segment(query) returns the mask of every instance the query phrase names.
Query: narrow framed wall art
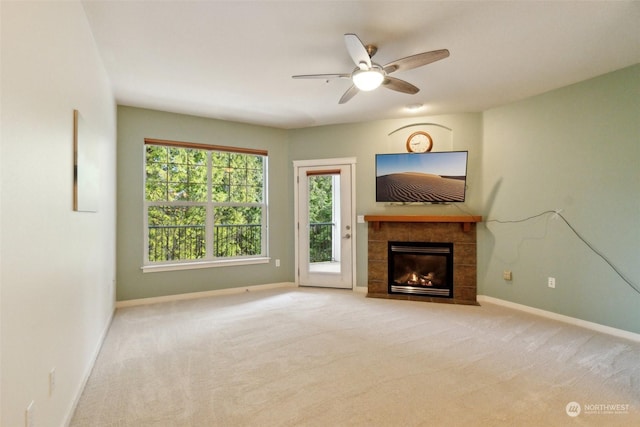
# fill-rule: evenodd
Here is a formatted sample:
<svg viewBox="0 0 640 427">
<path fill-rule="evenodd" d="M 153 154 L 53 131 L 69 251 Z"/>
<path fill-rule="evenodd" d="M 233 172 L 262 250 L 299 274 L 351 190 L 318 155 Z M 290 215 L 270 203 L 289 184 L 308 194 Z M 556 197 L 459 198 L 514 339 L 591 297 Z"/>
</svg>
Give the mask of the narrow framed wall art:
<svg viewBox="0 0 640 427">
<path fill-rule="evenodd" d="M 80 212 L 97 212 L 99 201 L 99 165 L 97 141 L 89 134 L 86 124 L 78 109 L 73 111 L 73 121 L 74 125 L 73 138 L 73 156 L 74 160 L 73 171 L 73 210 Z"/>
</svg>

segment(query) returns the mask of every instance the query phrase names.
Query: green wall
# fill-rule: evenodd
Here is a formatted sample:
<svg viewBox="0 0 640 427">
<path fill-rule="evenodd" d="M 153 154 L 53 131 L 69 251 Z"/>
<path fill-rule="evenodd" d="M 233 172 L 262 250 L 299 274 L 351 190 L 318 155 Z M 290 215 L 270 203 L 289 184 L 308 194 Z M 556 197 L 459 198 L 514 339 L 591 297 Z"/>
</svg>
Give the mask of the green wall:
<svg viewBox="0 0 640 427">
<path fill-rule="evenodd" d="M 605 256 L 638 287 L 640 273 L 640 66 L 635 66 L 486 112 L 483 116 L 483 212 L 488 219 L 515 220 L 535 215 L 546 210 L 562 209 L 561 213 L 578 232 Z M 585 320 L 640 333 L 640 296 L 578 238 L 560 218 L 546 215 L 526 222 L 505 224 L 490 222 L 479 227 L 479 293 Z M 504 269 L 513 270 L 513 282 L 501 280 Z M 548 276 L 557 278 L 556 289 L 547 288 Z"/>
<path fill-rule="evenodd" d="M 547 210 L 562 209 L 562 215 L 636 285 L 640 276 L 640 219 L 639 86 L 640 66 L 635 66 L 486 112 L 411 118 L 283 130 L 120 106 L 118 112 L 118 300 L 122 300 L 251 285 L 294 281 L 293 184 L 293 160 L 356 157 L 356 214 L 458 215 L 468 213 L 491 219 L 511 221 L 533 216 Z M 142 173 L 144 137 L 263 148 L 269 149 L 270 235 L 270 256 L 282 259 L 282 267 L 263 265 L 142 274 Z M 578 238 L 560 218 L 545 215 L 523 222 L 502 224 L 494 222 L 478 225 L 478 293 L 497 298 L 634 332 L 640 332 L 640 296 Z M 434 135 L 434 151 L 469 150 L 467 202 L 461 205 L 387 206 L 375 203 L 374 154 L 403 152 L 408 134 L 422 128 Z M 356 224 L 357 286 L 367 285 L 367 224 Z M 513 270 L 513 282 L 503 281 L 502 270 Z M 548 275 L 557 279 L 556 289 L 547 288 Z"/>
<path fill-rule="evenodd" d="M 468 213 L 477 214 L 481 208 L 481 141 L 482 133 L 481 114 L 470 114 L 448 115 L 428 117 L 414 117 L 410 119 L 390 120 L 299 129 L 290 131 L 291 139 L 290 155 L 292 160 L 352 157 L 356 157 L 356 211 L 357 215 L 372 214 L 439 215 L 443 214 L 458 215 Z M 469 150 L 467 199 L 465 204 L 455 205 L 429 205 L 389 206 L 375 202 L 375 153 L 406 152 L 406 138 L 417 129 L 426 129 L 434 138 L 434 151 L 461 150 Z M 367 287 L 367 224 L 357 224 L 356 229 L 357 258 L 356 262 L 357 276 L 356 285 Z M 290 188 L 293 193 L 293 183 Z"/>
<path fill-rule="evenodd" d="M 308 128 L 289 131 L 130 107 L 120 106 L 118 110 L 118 232 L 117 255 L 117 300 L 125 300 L 272 283 L 294 282 L 293 160 L 320 159 L 346 157 L 356 157 L 356 211 L 360 214 L 376 213 L 405 214 L 460 214 L 466 211 L 476 213 L 480 208 L 481 114 L 473 114 L 416 118 Z M 269 225 L 270 243 L 269 252 L 272 262 L 266 265 L 221 267 L 165 272 L 143 273 L 143 176 L 144 154 L 143 143 L 145 137 L 172 140 L 267 149 L 269 153 Z M 408 135 L 417 129 L 427 129 L 434 137 L 434 150 L 470 150 L 467 204 L 460 206 L 434 206 L 388 207 L 375 203 L 375 182 L 374 157 L 376 153 L 405 152 L 405 142 Z M 356 233 L 357 257 L 357 286 L 367 287 L 367 237 L 366 224 L 357 224 Z M 275 268 L 275 258 L 281 259 L 281 267 Z M 421 126 L 411 126 L 419 123 L 429 123 Z"/>
<path fill-rule="evenodd" d="M 272 283 L 293 282 L 293 261 L 292 194 L 287 190 L 290 180 L 288 156 L 288 134 L 283 130 L 121 106 L 118 110 L 117 190 L 118 194 L 117 221 L 117 300 L 125 300 Z M 144 141 L 145 137 L 179 141 L 264 149 L 269 151 L 268 191 L 269 195 L 269 233 L 270 237 L 269 254 L 272 259 L 270 263 L 235 267 L 219 267 L 179 271 L 143 273 L 143 209 Z M 275 267 L 275 259 L 281 259 L 281 267 Z"/>
</svg>

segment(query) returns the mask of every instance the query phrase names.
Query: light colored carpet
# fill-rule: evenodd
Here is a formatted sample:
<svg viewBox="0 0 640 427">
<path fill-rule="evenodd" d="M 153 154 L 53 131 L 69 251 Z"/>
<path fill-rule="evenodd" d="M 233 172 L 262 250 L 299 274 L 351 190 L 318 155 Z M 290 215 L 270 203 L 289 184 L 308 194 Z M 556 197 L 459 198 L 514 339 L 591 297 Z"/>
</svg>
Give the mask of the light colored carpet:
<svg viewBox="0 0 640 427">
<path fill-rule="evenodd" d="M 640 344 L 487 303 L 480 307 L 374 299 L 349 291 L 305 288 L 287 288 L 119 309 L 77 408 L 71 426 L 525 426 L 640 426 Z M 567 415 L 566 406 L 572 401 L 580 405 L 581 413 L 574 418 Z"/>
</svg>

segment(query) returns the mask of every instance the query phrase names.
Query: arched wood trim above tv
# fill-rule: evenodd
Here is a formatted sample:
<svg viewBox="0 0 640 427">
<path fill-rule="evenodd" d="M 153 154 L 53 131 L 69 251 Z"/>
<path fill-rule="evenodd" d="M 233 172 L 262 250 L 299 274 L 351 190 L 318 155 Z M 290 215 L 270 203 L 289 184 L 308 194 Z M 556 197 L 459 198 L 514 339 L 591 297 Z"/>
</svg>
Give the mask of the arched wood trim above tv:
<svg viewBox="0 0 640 427">
<path fill-rule="evenodd" d="M 410 127 L 421 126 L 436 126 L 445 129 L 449 131 L 453 131 L 454 130 L 446 126 L 436 123 L 414 123 L 412 124 L 406 125 L 396 129 L 389 133 L 388 136 L 390 136 L 395 133 L 399 131 Z"/>
</svg>

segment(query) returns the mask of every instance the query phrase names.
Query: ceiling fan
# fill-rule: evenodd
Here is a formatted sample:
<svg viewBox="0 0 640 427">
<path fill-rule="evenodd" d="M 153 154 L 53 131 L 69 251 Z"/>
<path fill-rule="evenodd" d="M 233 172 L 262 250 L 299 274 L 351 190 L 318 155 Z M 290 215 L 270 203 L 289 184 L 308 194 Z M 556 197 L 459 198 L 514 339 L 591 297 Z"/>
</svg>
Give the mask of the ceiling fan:
<svg viewBox="0 0 640 427">
<path fill-rule="evenodd" d="M 348 33 L 344 35 L 347 51 L 357 67 L 350 73 L 328 74 L 294 75 L 293 79 L 321 79 L 346 78 L 351 79 L 353 83 L 340 99 L 338 104 L 344 104 L 360 91 L 370 91 L 382 86 L 402 93 L 413 94 L 418 92 L 419 88 L 403 80 L 388 76 L 397 71 L 410 70 L 449 57 L 449 52 L 446 48 L 417 54 L 393 61 L 383 66 L 373 62 L 371 59 L 377 51 L 377 47 L 373 45 L 364 45 L 356 34 Z"/>
</svg>

